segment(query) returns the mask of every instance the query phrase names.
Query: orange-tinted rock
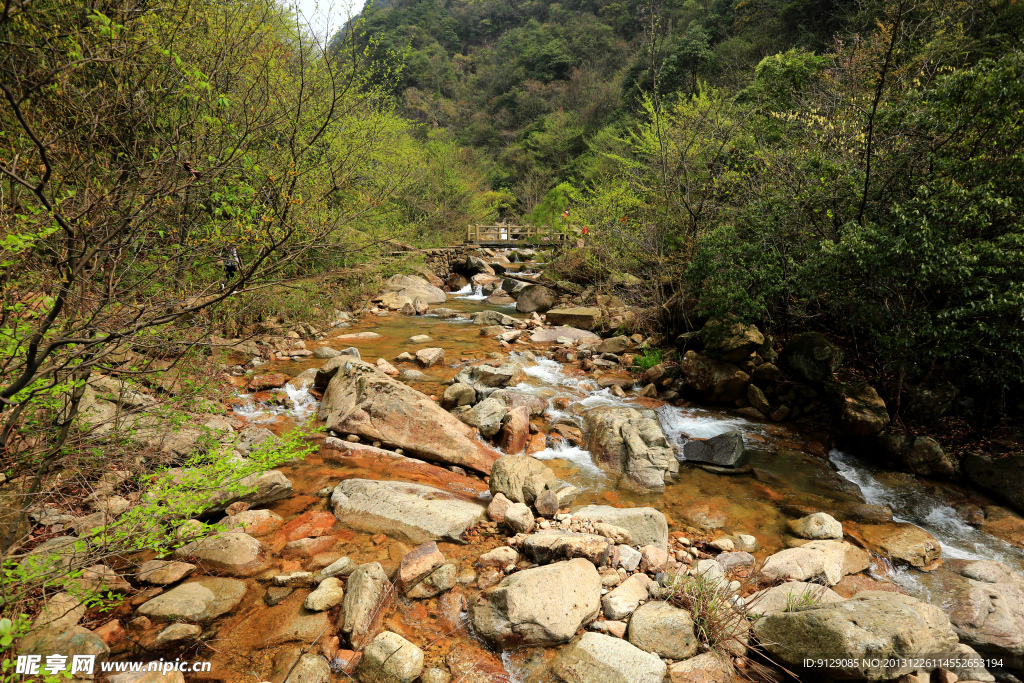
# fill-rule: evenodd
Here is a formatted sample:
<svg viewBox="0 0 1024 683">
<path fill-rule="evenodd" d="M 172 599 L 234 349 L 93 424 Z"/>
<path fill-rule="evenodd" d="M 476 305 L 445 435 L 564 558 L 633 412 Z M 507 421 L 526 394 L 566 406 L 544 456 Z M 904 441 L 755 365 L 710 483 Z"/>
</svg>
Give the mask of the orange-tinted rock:
<svg viewBox="0 0 1024 683">
<path fill-rule="evenodd" d="M 406 592 L 444 563 L 444 555 L 438 550 L 436 542 L 431 541 L 417 547 L 403 557 L 398 570 L 397 587 L 402 593 Z"/>
<path fill-rule="evenodd" d="M 900 592 L 899 588 L 894 584 L 873 579 L 864 574 L 853 574 L 844 577 L 831 589 L 845 598 L 849 598 L 858 593 L 864 591 L 877 591 Z"/>
<path fill-rule="evenodd" d="M 533 455 L 546 449 L 547 447 L 547 435 L 543 433 L 539 433 L 531 436 L 526 449 L 526 455 Z"/>
<path fill-rule="evenodd" d="M 362 653 L 349 650 L 339 650 L 336 655 L 336 659 L 340 660 L 341 667 L 341 671 L 346 674 L 350 674 L 354 673 L 362 657 Z"/>
<path fill-rule="evenodd" d="M 131 643 L 128 635 L 118 619 L 114 619 L 95 629 L 92 631 L 113 651 L 120 651 L 126 649 Z"/>
<path fill-rule="evenodd" d="M 249 392 L 257 392 L 272 389 L 282 388 L 289 380 L 288 376 L 281 373 L 272 373 L 274 374 L 262 375 L 255 377 L 247 383 L 246 387 Z"/>
<path fill-rule="evenodd" d="M 529 413 L 525 407 L 518 407 L 509 412 L 499 434 L 499 443 L 505 453 L 518 454 L 523 451 L 529 438 Z"/>
<path fill-rule="evenodd" d="M 314 538 L 304 538 L 292 541 L 285 545 L 281 552 L 283 558 L 288 559 L 309 558 L 315 555 L 329 551 L 333 546 L 336 540 L 334 536 L 322 536 Z"/>
<path fill-rule="evenodd" d="M 362 468 L 367 471 L 362 475 L 369 478 L 394 479 L 436 487 L 450 492 L 466 500 L 478 501 L 480 495 L 488 490 L 488 486 L 479 480 L 455 473 L 442 467 L 360 444 L 351 444 L 337 440 L 331 440 L 329 447 L 336 450 L 320 450 L 325 460 Z"/>
<path fill-rule="evenodd" d="M 338 371 L 330 381 L 317 415 L 326 422 L 327 428 L 340 433 L 355 434 L 370 441 L 380 441 L 403 449 L 407 454 L 420 459 L 469 468 L 487 475 L 500 453 L 478 440 L 476 430 L 446 411 L 424 394 L 386 375 L 373 365 L 355 358 L 346 362 L 345 371 Z"/>
<path fill-rule="evenodd" d="M 309 511 L 300 515 L 283 526 L 279 533 L 283 540 L 292 541 L 309 537 L 326 536 L 337 521 L 331 513 L 322 511 Z"/>
<path fill-rule="evenodd" d="M 442 594 L 438 601 L 439 622 L 443 632 L 448 633 L 455 631 L 460 625 L 461 617 L 461 613 L 465 610 L 466 602 L 465 596 L 460 592 L 452 591 Z"/>
<path fill-rule="evenodd" d="M 336 635 L 322 640 L 320 646 L 320 652 L 329 662 L 335 657 L 339 650 L 340 640 Z"/>
<path fill-rule="evenodd" d="M 460 641 L 454 645 L 445 658 L 445 662 L 451 671 L 454 680 L 464 683 L 508 683 L 510 678 L 499 657 L 480 646 L 466 641 Z"/>
</svg>

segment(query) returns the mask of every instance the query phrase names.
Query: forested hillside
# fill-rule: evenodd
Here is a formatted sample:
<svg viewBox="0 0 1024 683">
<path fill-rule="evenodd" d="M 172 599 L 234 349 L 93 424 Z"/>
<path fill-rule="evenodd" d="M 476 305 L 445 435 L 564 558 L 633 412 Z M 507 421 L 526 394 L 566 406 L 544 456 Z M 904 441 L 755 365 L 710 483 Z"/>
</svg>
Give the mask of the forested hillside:
<svg viewBox="0 0 1024 683">
<path fill-rule="evenodd" d="M 1021 7 L 1015 2 L 730 2 L 725 0 L 648 3 L 447 2 L 419 0 L 369 6 L 352 28 L 377 65 L 387 64 L 400 110 L 427 131 L 443 130 L 475 150 L 480 170 L 501 196 L 500 215 L 544 222 L 568 209 L 572 223 L 589 225 L 589 248 L 564 258 L 563 276 L 585 282 L 626 270 L 644 281 L 632 300 L 656 320 L 678 328 L 701 316 L 729 314 L 764 323 L 781 333 L 811 327 L 843 338 L 866 372 L 882 375 L 897 410 L 909 386 L 951 378 L 985 405 L 970 405 L 999 414 L 1011 406 L 1024 359 L 1024 247 L 1021 220 Z"/>
</svg>

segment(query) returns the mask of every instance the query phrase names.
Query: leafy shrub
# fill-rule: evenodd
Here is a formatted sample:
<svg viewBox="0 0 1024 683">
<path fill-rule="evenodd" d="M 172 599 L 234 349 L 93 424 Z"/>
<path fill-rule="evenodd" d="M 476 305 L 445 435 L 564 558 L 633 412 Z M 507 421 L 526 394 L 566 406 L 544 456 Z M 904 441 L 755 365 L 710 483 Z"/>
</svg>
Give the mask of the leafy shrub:
<svg viewBox="0 0 1024 683">
<path fill-rule="evenodd" d="M 662 361 L 662 350 L 659 348 L 645 348 L 643 355 L 636 358 L 635 362 L 641 371 L 645 371 L 661 363 Z"/>
</svg>

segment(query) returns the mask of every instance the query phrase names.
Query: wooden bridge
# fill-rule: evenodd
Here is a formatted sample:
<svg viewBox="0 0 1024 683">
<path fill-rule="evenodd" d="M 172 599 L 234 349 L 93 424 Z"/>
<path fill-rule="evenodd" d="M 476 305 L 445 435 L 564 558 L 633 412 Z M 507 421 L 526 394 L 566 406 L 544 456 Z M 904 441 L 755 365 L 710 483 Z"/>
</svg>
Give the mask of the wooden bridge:
<svg viewBox="0 0 1024 683">
<path fill-rule="evenodd" d="M 553 246 L 568 239 L 570 235 L 580 231 L 571 227 L 564 231 L 560 227 L 525 225 L 468 225 L 467 230 L 466 244 L 487 247 L 511 247 L 529 244 L 536 246 Z"/>
</svg>

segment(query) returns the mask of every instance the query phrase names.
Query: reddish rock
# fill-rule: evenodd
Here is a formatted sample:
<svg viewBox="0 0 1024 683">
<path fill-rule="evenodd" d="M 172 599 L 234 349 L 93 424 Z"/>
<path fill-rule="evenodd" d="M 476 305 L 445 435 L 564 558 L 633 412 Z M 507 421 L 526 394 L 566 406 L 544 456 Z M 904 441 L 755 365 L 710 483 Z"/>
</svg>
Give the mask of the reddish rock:
<svg viewBox="0 0 1024 683">
<path fill-rule="evenodd" d="M 354 673 L 359 664 L 362 657 L 362 652 L 357 652 L 350 650 L 340 650 L 336 653 L 336 657 L 340 662 L 342 673 L 349 674 Z"/>
<path fill-rule="evenodd" d="M 320 648 L 321 654 L 329 661 L 333 660 L 339 650 L 340 640 L 338 636 L 332 636 L 321 641 Z"/>
<path fill-rule="evenodd" d="M 502 662 L 496 655 L 474 643 L 461 641 L 455 644 L 445 658 L 445 662 L 448 666 L 452 674 L 453 680 L 463 683 L 508 683 L 511 679 Z"/>
<path fill-rule="evenodd" d="M 333 536 L 323 536 L 313 538 L 305 538 L 289 542 L 284 547 L 281 552 L 281 556 L 286 559 L 308 558 L 329 551 L 337 539 Z"/>
<path fill-rule="evenodd" d="M 642 572 L 654 574 L 663 571 L 667 568 L 668 560 L 668 555 L 666 551 L 656 546 L 648 545 L 641 549 L 642 556 L 640 566 Z"/>
<path fill-rule="evenodd" d="M 238 501 L 233 503 L 225 508 L 225 512 L 230 516 L 236 515 L 249 509 L 251 504 L 243 501 Z"/>
<path fill-rule="evenodd" d="M 325 460 L 361 468 L 369 479 L 378 476 L 383 479 L 394 479 L 431 486 L 445 490 L 465 500 L 477 502 L 480 495 L 488 490 L 488 486 L 478 479 L 458 474 L 440 466 L 401 456 L 389 451 L 362 444 L 345 442 L 338 439 L 328 439 L 328 449 L 322 449 L 321 454 Z"/>
<path fill-rule="evenodd" d="M 275 373 L 271 374 L 256 376 L 247 383 L 246 388 L 249 393 L 272 389 L 282 388 L 289 380 L 288 376 L 282 373 Z"/>
<path fill-rule="evenodd" d="M 544 451 L 547 447 L 547 435 L 543 433 L 538 433 L 531 436 L 526 451 L 526 455 L 533 455 L 539 452 Z"/>
<path fill-rule="evenodd" d="M 514 408 L 509 412 L 501 428 L 499 435 L 499 444 L 505 453 L 518 454 L 523 451 L 529 438 L 529 413 L 525 407 Z"/>
<path fill-rule="evenodd" d="M 293 541 L 309 537 L 318 537 L 327 535 L 337 521 L 332 513 L 321 511 L 309 511 L 300 515 L 283 526 L 279 533 L 285 541 Z"/>
<path fill-rule="evenodd" d="M 448 633 L 455 631 L 460 626 L 461 615 L 466 607 L 466 600 L 464 595 L 455 591 L 451 591 L 441 595 L 438 601 L 439 622 L 443 632 Z"/>
<path fill-rule="evenodd" d="M 407 592 L 444 563 L 444 555 L 438 550 L 436 542 L 432 541 L 417 547 L 403 557 L 399 566 L 396 584 L 398 589 L 403 593 Z"/>
<path fill-rule="evenodd" d="M 92 631 L 113 651 L 118 651 L 127 649 L 131 642 L 129 637 L 119 620 L 114 619 Z"/>
<path fill-rule="evenodd" d="M 489 519 L 499 524 L 504 524 L 506 513 L 513 503 L 503 493 L 497 493 L 489 504 L 487 510 L 487 514 Z"/>
</svg>

